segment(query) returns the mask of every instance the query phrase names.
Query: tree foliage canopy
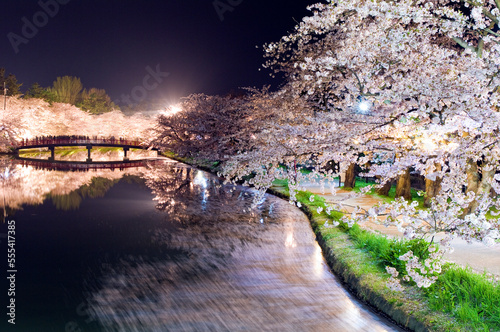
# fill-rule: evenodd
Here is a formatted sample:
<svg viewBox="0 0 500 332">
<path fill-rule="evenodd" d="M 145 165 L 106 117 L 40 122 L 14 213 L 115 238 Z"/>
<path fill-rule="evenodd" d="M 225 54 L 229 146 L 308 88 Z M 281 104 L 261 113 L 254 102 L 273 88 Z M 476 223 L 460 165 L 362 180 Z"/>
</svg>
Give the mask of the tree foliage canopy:
<svg viewBox="0 0 500 332">
<path fill-rule="evenodd" d="M 103 89 L 92 88 L 88 90 L 83 88 L 80 78 L 68 76 L 59 77 L 53 82 L 53 86 L 48 88 L 43 88 L 37 83 L 35 83 L 31 86 L 26 95 L 27 98 L 41 98 L 51 103 L 54 102 L 69 103 L 67 104 L 75 105 L 92 114 L 100 114 L 113 111 L 120 108 L 112 102 L 110 98 Z"/>
<path fill-rule="evenodd" d="M 103 89 L 92 88 L 89 90 L 84 89 L 80 96 L 80 100 L 77 104 L 77 106 L 86 111 L 92 114 L 100 114 L 113 111 L 114 109 L 118 109 L 118 106 L 113 103 L 110 97 L 105 93 L 107 92 Z"/>
<path fill-rule="evenodd" d="M 32 84 L 32 85 L 27 91 L 24 96 L 24 98 L 35 98 L 42 99 L 50 103 L 51 103 L 57 100 L 55 95 L 50 88 L 46 88 L 42 87 L 39 83 L 36 82 Z"/>
<path fill-rule="evenodd" d="M 21 93 L 20 88 L 23 84 L 17 82 L 17 78 L 13 74 L 9 74 L 6 78 L 5 75 L 6 72 L 4 68 L 0 68 L 0 88 L 2 96 L 4 93 L 4 81 L 7 89 L 7 96 L 15 96 L 20 94 Z"/>
<path fill-rule="evenodd" d="M 56 96 L 56 100 L 59 102 L 75 105 L 80 98 L 80 94 L 83 88 L 80 78 L 68 76 L 58 77 L 53 83 L 53 85 L 50 91 Z"/>
</svg>

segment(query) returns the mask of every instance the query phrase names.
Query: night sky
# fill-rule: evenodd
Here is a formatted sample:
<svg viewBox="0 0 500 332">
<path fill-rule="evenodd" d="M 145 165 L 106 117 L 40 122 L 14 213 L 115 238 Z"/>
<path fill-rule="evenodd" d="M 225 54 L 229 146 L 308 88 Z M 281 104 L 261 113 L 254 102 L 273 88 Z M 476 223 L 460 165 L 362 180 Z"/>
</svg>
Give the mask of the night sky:
<svg viewBox="0 0 500 332">
<path fill-rule="evenodd" d="M 215 9 L 213 0 L 146 0 L 142 1 L 122 0 L 16 0 L 2 2 L 0 26 L 2 33 L 0 48 L 0 67 L 6 68 L 7 73 L 13 73 L 23 85 L 21 90 L 25 91 L 32 83 L 37 82 L 44 86 L 50 86 L 57 77 L 66 75 L 80 77 L 85 88 L 95 87 L 105 89 L 115 102 L 130 103 L 121 97 L 128 94 L 134 103 L 139 99 L 163 99 L 167 104 L 177 102 L 180 97 L 194 93 L 225 94 L 240 87 L 253 86 L 260 87 L 266 84 L 278 86 L 281 81 L 270 79 L 268 70 L 259 70 L 264 62 L 262 44 L 278 40 L 288 32 L 292 31 L 297 22 L 309 14 L 306 7 L 319 1 L 262 0 L 217 0 L 220 5 L 233 10 L 221 11 Z M 149 77 L 144 84 L 145 77 L 158 70 L 162 72 L 155 78 Z M 39 3 L 47 4 L 45 11 Z M 29 28 L 32 23 L 38 31 Z M 147 96 L 141 95 L 146 90 Z"/>
</svg>

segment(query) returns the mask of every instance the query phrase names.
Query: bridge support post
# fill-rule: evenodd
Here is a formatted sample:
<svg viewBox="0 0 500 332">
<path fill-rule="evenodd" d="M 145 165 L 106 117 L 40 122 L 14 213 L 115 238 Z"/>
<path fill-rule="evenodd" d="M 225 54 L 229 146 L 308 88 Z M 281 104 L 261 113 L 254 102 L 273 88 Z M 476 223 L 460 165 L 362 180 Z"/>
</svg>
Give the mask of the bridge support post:
<svg viewBox="0 0 500 332">
<path fill-rule="evenodd" d="M 51 153 L 51 156 L 49 157 L 49 161 L 54 161 L 55 159 L 55 148 L 54 146 L 50 146 L 48 147 Z"/>
<path fill-rule="evenodd" d="M 125 161 L 129 161 L 129 158 L 127 156 L 127 152 L 129 151 L 129 147 L 123 147 L 124 155 L 124 156 L 123 160 Z"/>
<path fill-rule="evenodd" d="M 92 162 L 91 155 L 91 151 L 92 147 L 91 145 L 87 145 L 86 147 L 88 152 L 88 157 L 86 161 L 87 163 L 91 163 Z"/>
</svg>

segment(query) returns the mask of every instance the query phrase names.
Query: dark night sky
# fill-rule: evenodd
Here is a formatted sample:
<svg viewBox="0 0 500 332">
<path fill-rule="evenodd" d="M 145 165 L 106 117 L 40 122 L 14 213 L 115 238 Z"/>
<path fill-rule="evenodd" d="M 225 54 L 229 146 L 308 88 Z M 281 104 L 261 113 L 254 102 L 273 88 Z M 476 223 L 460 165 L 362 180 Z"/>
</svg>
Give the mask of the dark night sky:
<svg viewBox="0 0 500 332">
<path fill-rule="evenodd" d="M 2 2 L 0 26 L 2 33 L 0 48 L 0 67 L 5 67 L 7 72 L 15 74 L 24 91 L 34 82 L 38 82 L 43 86 L 50 86 L 56 77 L 68 75 L 80 77 L 85 88 L 95 87 L 105 89 L 116 102 L 124 95 L 130 95 L 134 88 L 138 97 L 144 78 L 148 74 L 146 67 L 154 69 L 159 65 L 160 71 L 170 73 L 156 88 L 148 92 L 148 98 L 162 98 L 167 103 L 176 102 L 180 97 L 199 92 L 210 94 L 223 94 L 233 89 L 246 86 L 279 85 L 279 81 L 270 79 L 268 70 L 259 71 L 264 60 L 261 46 L 267 42 L 276 41 L 294 27 L 308 12 L 305 7 L 318 1 L 262 0 L 220 0 L 221 3 L 241 3 L 223 14 L 222 21 L 213 5 L 213 0 L 41 0 L 42 3 L 68 3 L 59 5 L 58 13 L 52 17 L 42 14 L 43 9 L 37 0 L 17 0 Z M 30 22 L 40 25 L 36 34 L 23 34 L 23 16 Z M 10 32 L 26 39 L 26 43 L 19 44 L 17 55 L 8 37 Z"/>
</svg>

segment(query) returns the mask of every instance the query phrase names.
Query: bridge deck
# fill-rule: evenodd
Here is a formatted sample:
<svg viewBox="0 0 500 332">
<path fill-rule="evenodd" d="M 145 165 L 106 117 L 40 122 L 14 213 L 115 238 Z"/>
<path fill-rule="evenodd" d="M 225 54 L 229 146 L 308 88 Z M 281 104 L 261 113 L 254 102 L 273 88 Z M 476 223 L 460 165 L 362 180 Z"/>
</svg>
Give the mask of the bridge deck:
<svg viewBox="0 0 500 332">
<path fill-rule="evenodd" d="M 78 146 L 94 146 L 116 147 L 123 148 L 121 147 L 140 149 L 147 149 L 151 147 L 139 145 L 122 144 L 100 143 L 90 143 L 86 142 L 88 143 L 66 143 L 44 144 L 36 144 L 30 145 L 18 146 L 17 149 L 43 148 L 52 147 Z M 154 149 L 156 148 L 152 148 L 150 149 Z"/>
</svg>

